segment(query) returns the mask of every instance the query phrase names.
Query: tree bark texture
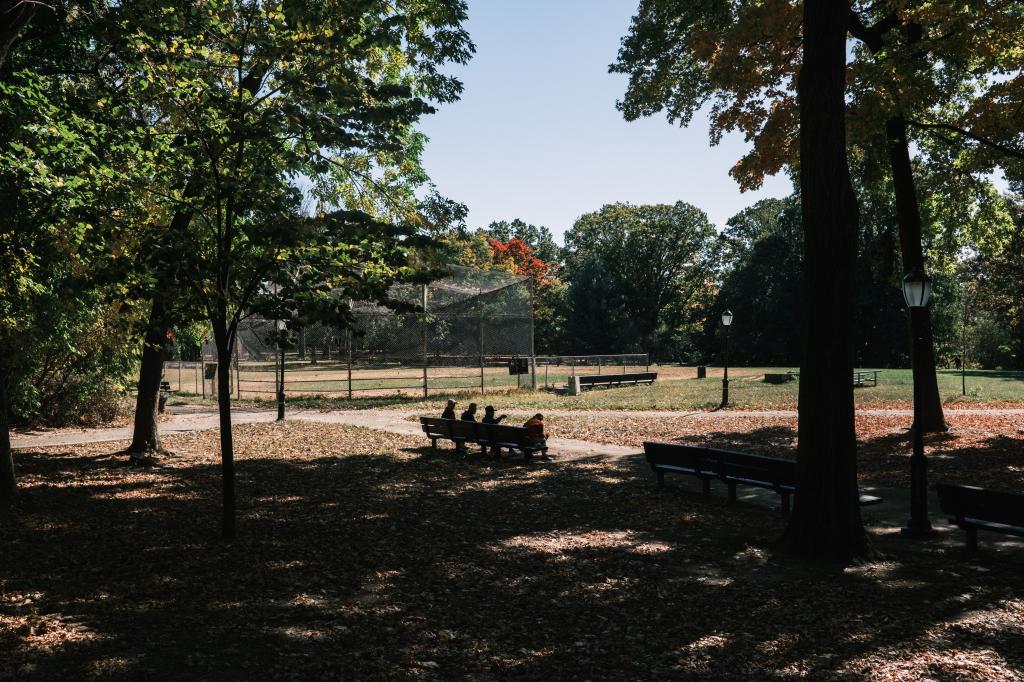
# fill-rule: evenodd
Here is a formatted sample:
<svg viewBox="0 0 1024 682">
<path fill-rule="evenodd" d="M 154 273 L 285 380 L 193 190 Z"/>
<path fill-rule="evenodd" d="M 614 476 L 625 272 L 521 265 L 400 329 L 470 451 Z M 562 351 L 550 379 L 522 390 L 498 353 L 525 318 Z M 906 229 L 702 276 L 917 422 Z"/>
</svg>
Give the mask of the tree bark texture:
<svg viewBox="0 0 1024 682">
<path fill-rule="evenodd" d="M 227 326 L 223 321 L 214 321 L 214 331 L 218 363 L 217 376 L 217 392 L 222 469 L 223 513 L 222 520 L 222 537 L 230 541 L 236 537 L 236 513 L 233 441 L 231 414 L 231 392 L 229 368 L 232 354 L 232 345 Z"/>
<path fill-rule="evenodd" d="M 163 373 L 164 347 L 166 336 L 166 327 L 162 294 L 159 287 L 154 293 L 149 321 L 144 338 L 139 377 L 137 387 L 137 395 L 132 442 L 127 451 L 135 459 L 148 453 L 160 451 L 157 416 L 159 401 L 160 385 Z"/>
<path fill-rule="evenodd" d="M 900 115 L 889 120 L 886 124 L 886 131 L 895 196 L 904 274 L 925 269 L 922 241 L 922 226 L 904 118 Z M 912 308 L 910 314 L 912 352 L 915 364 L 920 368 L 920 400 L 919 411 L 923 432 L 943 432 L 948 430 L 937 383 L 936 364 L 930 312 L 930 308 Z"/>
<path fill-rule="evenodd" d="M 804 6 L 804 57 L 798 81 L 800 120 L 800 177 L 803 227 L 805 236 L 798 441 L 797 495 L 784 543 L 793 554 L 807 559 L 844 562 L 871 552 L 860 514 L 856 467 L 856 445 L 852 381 L 858 209 L 847 162 L 845 132 L 845 70 L 848 0 L 808 0 Z"/>
</svg>

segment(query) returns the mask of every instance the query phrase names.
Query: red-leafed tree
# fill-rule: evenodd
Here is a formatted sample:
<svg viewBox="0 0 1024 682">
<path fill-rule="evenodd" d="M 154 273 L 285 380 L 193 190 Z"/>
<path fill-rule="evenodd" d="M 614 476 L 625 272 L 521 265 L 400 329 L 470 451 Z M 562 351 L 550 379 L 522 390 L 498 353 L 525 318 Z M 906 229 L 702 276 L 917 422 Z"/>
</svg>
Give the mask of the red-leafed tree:
<svg viewBox="0 0 1024 682">
<path fill-rule="evenodd" d="M 532 248 L 521 239 L 513 237 L 506 242 L 493 238 L 488 239 L 488 244 L 494 264 L 517 275 L 530 277 L 538 290 L 542 287 L 550 287 L 553 283 L 554 266 L 535 256 Z"/>
<path fill-rule="evenodd" d="M 522 239 L 514 237 L 505 242 L 492 237 L 487 242 L 493 265 L 497 269 L 503 269 L 517 275 L 530 277 L 533 288 L 533 306 L 535 329 L 534 334 L 536 351 L 542 353 L 560 352 L 564 350 L 561 346 L 564 335 L 565 305 L 565 286 L 556 275 L 557 266 L 536 256 L 533 248 Z"/>
</svg>

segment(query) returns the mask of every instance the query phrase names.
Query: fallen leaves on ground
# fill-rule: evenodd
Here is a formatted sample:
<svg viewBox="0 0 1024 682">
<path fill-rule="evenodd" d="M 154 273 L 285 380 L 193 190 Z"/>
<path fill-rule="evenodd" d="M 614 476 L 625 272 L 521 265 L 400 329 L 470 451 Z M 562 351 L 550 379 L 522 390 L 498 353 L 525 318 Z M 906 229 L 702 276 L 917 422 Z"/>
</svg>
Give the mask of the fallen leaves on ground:
<svg viewBox="0 0 1024 682">
<path fill-rule="evenodd" d="M 659 491 L 640 458 L 574 460 L 529 466 L 425 449 L 423 439 L 334 425 L 297 422 L 236 427 L 239 539 L 231 544 L 219 540 L 220 469 L 216 431 L 168 437 L 165 444 L 179 454 L 157 470 L 130 469 L 116 453 L 123 443 L 67 447 L 16 454 L 26 499 L 0 526 L 0 679 L 345 680 L 524 679 L 755 679 L 780 678 L 1019 680 L 1024 661 L 1021 554 L 1005 550 L 979 563 L 966 563 L 959 551 L 876 537 L 887 559 L 843 570 L 813 567 L 786 559 L 773 544 L 783 529 L 783 516 L 690 493 L 675 485 Z"/>
<path fill-rule="evenodd" d="M 693 417 L 590 417 L 583 414 L 570 417 L 549 417 L 549 431 L 557 436 L 601 443 L 627 445 L 639 448 L 648 440 L 711 446 L 790 458 L 795 457 L 797 425 L 796 417 L 742 416 L 720 413 Z M 930 477 L 934 481 L 942 480 L 991 488 L 1024 491 L 1024 422 L 1019 415 L 980 414 L 946 411 L 949 432 L 928 435 L 926 441 Z M 908 416 L 860 415 L 856 418 L 859 475 L 864 482 L 894 487 L 909 486 L 909 459 L 911 451 Z"/>
</svg>

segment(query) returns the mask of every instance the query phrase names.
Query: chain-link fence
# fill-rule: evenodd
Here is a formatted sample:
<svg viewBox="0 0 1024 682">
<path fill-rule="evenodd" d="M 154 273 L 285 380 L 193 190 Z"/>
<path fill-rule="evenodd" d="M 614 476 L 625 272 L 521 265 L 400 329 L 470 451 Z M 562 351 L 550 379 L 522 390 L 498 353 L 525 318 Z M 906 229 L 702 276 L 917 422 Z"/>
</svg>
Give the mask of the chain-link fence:
<svg viewBox="0 0 1024 682">
<path fill-rule="evenodd" d="M 361 302 L 351 303 L 353 326 L 348 330 L 317 323 L 292 330 L 290 343 L 282 350 L 277 343 L 277 320 L 247 319 L 240 324 L 233 363 L 229 370 L 233 397 L 274 397 L 283 370 L 285 395 L 353 398 L 395 395 L 424 396 L 467 390 L 481 392 L 514 388 L 565 385 L 573 375 L 626 371 L 649 363 L 648 355 L 534 356 L 532 280 L 502 271 L 483 271 L 453 266 L 448 277 L 423 285 L 395 285 L 388 294 L 395 304 L 392 308 Z M 212 344 L 205 345 L 199 362 L 169 361 L 165 366 L 165 378 L 175 390 L 204 395 L 215 394 L 216 361 Z"/>
<path fill-rule="evenodd" d="M 231 385 L 237 397 L 271 397 L 277 392 L 279 366 L 284 366 L 284 391 L 289 396 L 371 397 L 398 394 L 427 396 L 448 391 L 503 389 L 534 385 L 532 280 L 502 271 L 482 271 L 452 265 L 450 276 L 424 285 L 395 285 L 389 293 L 393 308 L 362 302 L 351 302 L 354 325 L 346 330 L 318 323 L 293 330 L 291 342 L 282 352 L 276 341 L 276 320 L 248 319 L 240 323 Z M 212 371 L 207 367 L 206 385 L 201 387 L 204 393 L 213 392 Z M 182 376 L 182 390 L 190 391 L 190 376 Z M 165 374 L 174 377 L 178 367 L 169 362 Z M 197 377 L 203 370 L 192 368 Z M 208 350 L 207 363 L 214 359 Z"/>
</svg>

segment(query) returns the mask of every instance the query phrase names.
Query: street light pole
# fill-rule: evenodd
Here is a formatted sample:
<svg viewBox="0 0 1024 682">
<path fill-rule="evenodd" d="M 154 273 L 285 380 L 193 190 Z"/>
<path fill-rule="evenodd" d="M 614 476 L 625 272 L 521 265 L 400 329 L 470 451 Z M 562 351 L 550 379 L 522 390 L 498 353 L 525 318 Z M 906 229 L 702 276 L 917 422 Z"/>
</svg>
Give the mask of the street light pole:
<svg viewBox="0 0 1024 682">
<path fill-rule="evenodd" d="M 920 413 L 921 396 L 922 392 L 921 387 L 924 369 L 915 351 L 912 357 L 914 422 L 912 428 L 912 454 L 910 460 L 911 475 L 910 504 L 910 518 L 907 526 L 901 529 L 902 536 L 913 538 L 924 538 L 932 536 L 934 532 L 928 518 L 927 481 L 927 458 L 924 453 L 923 431 L 921 427 L 922 421 Z M 931 279 L 922 271 L 916 271 L 907 275 L 903 280 L 904 297 L 909 308 L 926 307 L 931 293 Z M 918 339 L 914 338 L 913 348 L 916 349 Z"/>
<path fill-rule="evenodd" d="M 725 310 L 722 315 L 722 323 L 725 329 L 725 347 L 723 369 L 722 399 L 720 409 L 728 406 L 729 396 L 728 362 L 729 354 L 729 333 L 734 314 L 729 310 Z"/>
</svg>

